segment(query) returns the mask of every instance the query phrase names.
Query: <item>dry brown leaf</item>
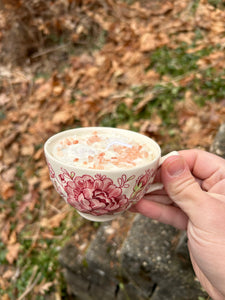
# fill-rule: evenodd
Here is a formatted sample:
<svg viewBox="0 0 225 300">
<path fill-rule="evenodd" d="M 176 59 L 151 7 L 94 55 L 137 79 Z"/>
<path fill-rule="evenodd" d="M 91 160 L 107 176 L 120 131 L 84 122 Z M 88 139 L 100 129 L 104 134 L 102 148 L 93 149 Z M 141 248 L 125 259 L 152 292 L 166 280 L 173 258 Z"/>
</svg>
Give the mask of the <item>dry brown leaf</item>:
<svg viewBox="0 0 225 300">
<path fill-rule="evenodd" d="M 8 245 L 12 245 L 16 243 L 17 239 L 17 235 L 16 230 L 13 230 L 9 237 L 9 238 L 7 242 Z"/>
<path fill-rule="evenodd" d="M 40 225 L 41 227 L 50 228 L 50 229 L 59 227 L 63 219 L 65 219 L 65 215 L 66 216 L 68 212 L 63 212 L 61 213 L 60 213 L 50 218 L 43 218 L 40 223 Z"/>
<path fill-rule="evenodd" d="M 36 90 L 33 96 L 33 97 L 35 100 L 36 101 L 41 102 L 49 98 L 51 94 L 52 90 L 52 82 L 51 80 L 41 84 Z"/>
<path fill-rule="evenodd" d="M 151 51 L 157 48 L 158 44 L 157 42 L 157 38 L 155 34 L 150 33 L 146 33 L 140 37 L 140 51 L 144 52 L 149 51 Z"/>
<path fill-rule="evenodd" d="M 6 290 L 8 288 L 9 284 L 8 280 L 3 278 L 3 277 L 0 276 L 0 289 L 2 290 Z M 8 300 L 9 298 L 8 299 L 6 294 L 2 295 L 6 297 L 4 299 Z"/>
<path fill-rule="evenodd" d="M 21 147 L 21 155 L 24 156 L 32 156 L 34 152 L 34 145 L 30 144 L 32 145 L 25 145 Z"/>
<path fill-rule="evenodd" d="M 34 291 L 37 293 L 41 293 L 39 294 L 43 295 L 47 292 L 48 292 L 51 287 L 53 286 L 54 282 L 45 282 L 45 280 L 43 280 L 39 285 L 35 286 L 35 287 Z"/>
<path fill-rule="evenodd" d="M 29 211 L 33 211 L 36 203 L 38 199 L 38 195 L 37 191 L 33 190 L 32 189 L 29 193 L 24 195 L 23 197 L 23 201 L 20 201 L 19 206 L 18 204 L 18 209 L 17 214 L 22 214 L 28 207 Z"/>
<path fill-rule="evenodd" d="M 10 97 L 5 94 L 1 94 L 0 97 L 0 106 L 3 106 L 10 102 L 11 98 L 10 100 Z"/>
<path fill-rule="evenodd" d="M 19 134 L 20 132 L 19 130 L 15 130 L 9 134 L 6 138 L 3 138 L 2 144 L 4 148 L 6 148 L 10 146 L 15 140 Z"/>
<path fill-rule="evenodd" d="M 10 298 L 8 294 L 3 294 L 2 296 L 2 300 L 10 300 Z M 1 282 L 0 285 L 1 287 Z M 3 289 L 4 289 L 4 288 L 3 287 Z"/>
<path fill-rule="evenodd" d="M 197 65 L 201 68 L 208 68 L 209 66 L 211 67 L 224 68 L 225 55 L 224 51 L 215 51 L 217 52 L 213 52 L 207 56 L 202 58 L 197 61 Z"/>
<path fill-rule="evenodd" d="M 160 135 L 160 131 L 159 130 L 162 123 L 162 119 L 156 114 L 153 114 L 149 120 L 144 120 L 140 125 L 140 132 L 149 136 L 156 136 Z"/>
<path fill-rule="evenodd" d="M 0 188 L 0 192 L 1 196 L 3 199 L 3 200 L 7 200 L 15 194 L 14 186 L 13 183 L 4 181 L 3 179 L 1 182 Z"/>
<path fill-rule="evenodd" d="M 12 167 L 2 173 L 1 175 L 4 181 L 9 182 L 10 182 L 14 181 L 16 173 L 16 168 L 14 167 Z"/>
<path fill-rule="evenodd" d="M 39 160 L 42 156 L 44 152 L 43 153 L 43 148 L 41 148 L 37 150 L 33 156 L 34 160 Z"/>
<path fill-rule="evenodd" d="M 139 113 L 146 105 L 148 103 L 154 98 L 154 94 L 155 93 L 151 92 L 146 95 L 144 97 L 138 104 L 135 109 L 135 113 Z"/>
<path fill-rule="evenodd" d="M 51 180 L 49 179 L 51 178 L 46 178 L 46 179 L 41 181 L 40 185 L 40 189 L 42 190 L 46 190 L 50 188 L 52 188 L 53 185 Z"/>
<path fill-rule="evenodd" d="M 1 239 L 4 244 L 7 244 L 10 232 L 10 222 L 11 221 L 7 220 L 1 225 L 3 225 L 1 229 Z"/>
<path fill-rule="evenodd" d="M 212 24 L 211 30 L 216 34 L 224 33 L 225 31 L 225 26 L 224 22 L 220 21 L 217 21 L 219 22 L 214 22 L 216 23 Z"/>
<path fill-rule="evenodd" d="M 20 244 L 18 243 L 14 243 L 16 244 L 8 245 L 7 247 L 8 253 L 7 251 L 6 257 L 7 261 L 11 264 L 13 263 L 15 259 L 17 259 L 19 252 L 20 248 Z"/>
<path fill-rule="evenodd" d="M 8 279 L 12 278 L 13 274 L 14 276 L 15 271 L 11 269 L 8 269 L 3 273 L 2 278 L 4 279 Z"/>
<path fill-rule="evenodd" d="M 139 62 L 143 60 L 143 54 L 138 51 L 128 51 L 124 53 L 124 55 L 121 60 L 125 65 L 126 63 L 126 66 L 131 66 L 141 63 Z"/>
<path fill-rule="evenodd" d="M 52 123 L 57 125 L 60 124 L 64 124 L 68 122 L 71 118 L 72 116 L 72 112 L 68 110 L 64 110 L 56 112 L 53 116 Z"/>
<path fill-rule="evenodd" d="M 58 86 L 54 86 L 52 92 L 53 96 L 59 96 L 63 93 L 64 89 L 64 87 L 59 85 Z"/>
</svg>

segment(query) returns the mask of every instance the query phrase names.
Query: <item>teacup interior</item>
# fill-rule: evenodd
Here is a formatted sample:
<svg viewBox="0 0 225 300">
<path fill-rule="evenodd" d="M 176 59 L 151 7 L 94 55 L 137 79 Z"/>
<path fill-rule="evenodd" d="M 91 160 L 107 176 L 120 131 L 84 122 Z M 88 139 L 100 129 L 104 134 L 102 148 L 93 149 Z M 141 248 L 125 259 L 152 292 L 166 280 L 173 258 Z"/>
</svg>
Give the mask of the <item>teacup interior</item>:
<svg viewBox="0 0 225 300">
<path fill-rule="evenodd" d="M 105 157 L 116 148 L 118 153 L 124 149 L 129 153 L 133 143 L 140 146 L 145 145 L 147 152 L 152 152 L 151 161 L 157 160 L 161 155 L 161 150 L 159 146 L 155 141 L 148 137 L 139 133 L 134 132 L 129 130 L 114 128 L 106 127 L 85 127 L 83 128 L 77 128 L 64 131 L 57 134 L 49 138 L 46 142 L 44 148 L 46 153 L 51 156 L 52 159 L 63 162 L 66 165 L 70 165 L 74 162 L 69 159 L 70 154 L 77 155 L 80 157 L 78 159 L 86 156 L 88 157 L 92 156 L 95 157 L 99 151 L 95 152 L 94 146 L 88 147 L 84 145 L 80 146 L 78 143 L 79 139 L 83 139 L 83 144 L 86 136 L 90 139 L 91 135 L 94 132 L 101 135 L 102 141 L 103 142 L 95 143 L 99 148 L 99 143 L 103 148 Z M 56 155 L 56 146 L 64 141 L 68 141 L 74 145 L 66 146 L 68 151 L 64 154 Z M 89 153 L 89 147 L 92 152 Z M 126 161 L 126 152 L 124 158 Z M 63 156 L 64 155 L 63 159 L 59 156 Z M 77 165 L 82 168 L 82 165 Z M 87 155 L 85 153 L 86 150 Z M 97 167 L 98 170 L 98 164 Z"/>
</svg>

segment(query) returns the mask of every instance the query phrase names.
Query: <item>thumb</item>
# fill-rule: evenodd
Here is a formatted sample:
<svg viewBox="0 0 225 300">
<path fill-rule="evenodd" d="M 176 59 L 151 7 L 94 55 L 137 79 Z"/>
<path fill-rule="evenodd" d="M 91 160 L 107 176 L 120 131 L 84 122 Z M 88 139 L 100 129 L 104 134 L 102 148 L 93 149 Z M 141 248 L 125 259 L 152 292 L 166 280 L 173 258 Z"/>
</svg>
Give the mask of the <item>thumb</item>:
<svg viewBox="0 0 225 300">
<path fill-rule="evenodd" d="M 187 215 L 190 219 L 194 220 L 201 211 L 201 207 L 207 195 L 201 188 L 199 184 L 191 173 L 188 165 L 185 160 L 182 156 L 177 155 L 169 158 L 163 163 L 161 170 L 161 178 L 164 185 L 166 191 L 169 196 Z"/>
</svg>

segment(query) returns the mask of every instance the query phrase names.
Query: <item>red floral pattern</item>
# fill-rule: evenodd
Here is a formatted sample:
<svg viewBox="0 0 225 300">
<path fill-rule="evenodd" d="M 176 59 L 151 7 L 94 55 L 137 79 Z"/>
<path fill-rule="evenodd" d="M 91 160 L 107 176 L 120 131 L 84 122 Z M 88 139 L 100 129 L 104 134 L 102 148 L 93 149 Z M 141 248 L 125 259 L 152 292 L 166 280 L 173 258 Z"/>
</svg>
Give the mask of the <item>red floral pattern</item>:
<svg viewBox="0 0 225 300">
<path fill-rule="evenodd" d="M 101 178 L 94 178 L 88 175 L 85 175 L 76 177 L 74 181 L 68 181 L 65 187 L 66 192 L 68 197 L 67 202 L 78 210 L 85 213 L 90 213 L 93 215 L 101 215 L 113 213 L 118 212 L 127 208 L 128 204 L 128 200 L 126 196 L 122 194 L 122 189 L 113 184 L 113 181 L 105 176 Z"/>
<path fill-rule="evenodd" d="M 153 172 L 150 170 L 146 171 L 144 175 L 138 177 L 134 189 L 129 198 L 123 193 L 123 189 L 127 189 L 130 185 L 128 182 L 135 179 L 135 175 L 128 178 L 124 173 L 120 178 L 117 179 L 118 185 L 117 187 L 111 179 L 104 175 L 97 174 L 93 177 L 89 175 L 76 176 L 74 172 L 69 172 L 65 169 L 61 168 L 61 172 L 57 177 L 52 167 L 48 162 L 50 177 L 56 189 L 63 198 L 72 206 L 79 211 L 85 213 L 97 216 L 113 214 L 127 209 L 131 202 L 135 201 L 140 199 L 142 192 L 144 192 L 148 186 Z"/>
<path fill-rule="evenodd" d="M 47 162 L 50 176 L 50 178 L 55 178 L 55 173 L 50 163 L 48 163 Z"/>
<path fill-rule="evenodd" d="M 133 189 L 133 194 L 132 192 L 131 199 L 133 199 L 140 200 L 144 195 L 148 189 L 149 188 L 149 184 L 153 181 L 155 174 L 154 170 L 150 170 L 150 169 L 146 171 L 145 174 L 142 175 L 137 178 L 136 183 Z"/>
</svg>

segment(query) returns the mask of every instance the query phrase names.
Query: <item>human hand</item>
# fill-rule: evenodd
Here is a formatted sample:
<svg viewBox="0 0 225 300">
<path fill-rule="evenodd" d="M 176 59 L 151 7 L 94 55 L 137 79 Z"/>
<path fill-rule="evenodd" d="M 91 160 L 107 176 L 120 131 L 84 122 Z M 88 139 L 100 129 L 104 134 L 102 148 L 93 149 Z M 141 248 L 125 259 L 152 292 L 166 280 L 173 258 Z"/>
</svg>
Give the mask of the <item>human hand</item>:
<svg viewBox="0 0 225 300">
<path fill-rule="evenodd" d="M 164 223 L 169 224 L 179 229 L 183 229 L 187 230 L 189 252 L 195 273 L 202 285 L 211 297 L 216 300 L 225 300 L 225 160 L 213 154 L 198 150 L 185 150 L 179 152 L 179 156 L 169 157 L 163 164 L 156 177 L 157 182 L 161 181 L 166 189 L 147 195 L 130 209 L 134 211 Z"/>
</svg>

